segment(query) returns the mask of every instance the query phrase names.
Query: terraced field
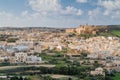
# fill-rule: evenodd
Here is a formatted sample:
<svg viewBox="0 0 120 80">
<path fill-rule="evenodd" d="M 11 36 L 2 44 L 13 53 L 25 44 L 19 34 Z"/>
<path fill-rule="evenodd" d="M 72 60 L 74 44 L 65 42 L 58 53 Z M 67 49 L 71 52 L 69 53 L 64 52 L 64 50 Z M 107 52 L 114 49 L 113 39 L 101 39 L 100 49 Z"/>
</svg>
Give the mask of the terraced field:
<svg viewBox="0 0 120 80">
<path fill-rule="evenodd" d="M 6 66 L 0 67 L 0 71 L 1 70 L 13 69 L 17 68 L 28 67 L 55 67 L 55 65 L 43 64 L 39 65 L 27 65 L 15 66 Z"/>
</svg>

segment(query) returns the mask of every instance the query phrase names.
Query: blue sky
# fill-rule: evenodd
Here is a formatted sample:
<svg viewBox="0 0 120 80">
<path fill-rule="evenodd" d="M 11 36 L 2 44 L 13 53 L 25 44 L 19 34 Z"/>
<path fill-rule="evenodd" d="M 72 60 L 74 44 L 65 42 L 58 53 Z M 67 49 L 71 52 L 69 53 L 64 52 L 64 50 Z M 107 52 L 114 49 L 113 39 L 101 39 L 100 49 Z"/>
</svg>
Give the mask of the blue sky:
<svg viewBox="0 0 120 80">
<path fill-rule="evenodd" d="M 86 24 L 87 23 L 93 25 L 107 25 L 116 24 L 120 24 L 120 0 L 0 0 L 0 26 L 5 27 L 43 27 L 76 27 L 82 24 Z"/>
</svg>

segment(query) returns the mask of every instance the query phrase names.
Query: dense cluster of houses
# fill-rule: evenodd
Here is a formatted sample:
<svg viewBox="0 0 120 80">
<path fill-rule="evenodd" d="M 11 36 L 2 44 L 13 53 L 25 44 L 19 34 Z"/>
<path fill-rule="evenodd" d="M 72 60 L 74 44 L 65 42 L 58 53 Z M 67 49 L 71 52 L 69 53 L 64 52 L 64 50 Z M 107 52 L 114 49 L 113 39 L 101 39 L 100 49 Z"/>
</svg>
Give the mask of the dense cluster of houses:
<svg viewBox="0 0 120 80">
<path fill-rule="evenodd" d="M 10 56 L 0 56 L 0 62 L 5 62 L 6 61 L 11 63 L 12 64 L 18 64 L 22 63 L 31 64 L 37 64 L 42 63 L 42 61 L 41 57 L 39 57 L 32 55 L 28 56 L 30 55 L 26 55 L 28 54 L 24 52 L 17 52 L 19 53 L 14 53 L 14 55 Z"/>
<path fill-rule="evenodd" d="M 79 51 L 82 50 L 89 51 L 87 52 L 92 53 L 87 57 L 94 58 L 98 58 L 96 57 L 104 58 L 110 56 L 116 55 L 120 55 L 119 52 L 120 54 L 120 38 L 116 37 L 109 37 L 97 36 L 99 37 L 94 37 L 84 40 L 75 40 L 71 42 L 73 43 L 68 44 L 68 46 L 69 48 L 79 50 Z"/>
<path fill-rule="evenodd" d="M 116 37 L 103 37 L 105 36 L 92 37 L 88 39 L 84 39 L 83 37 L 68 37 L 69 33 L 64 33 L 66 32 L 61 33 L 51 32 L 42 32 L 38 30 L 26 30 L 21 31 L 21 30 L 16 31 L 16 30 L 11 31 L 7 30 L 9 31 L 0 31 L 0 34 L 11 35 L 12 35 L 17 38 L 16 42 L 12 43 L 9 43 L 5 41 L 0 41 L 0 62 L 7 60 L 11 63 L 21 63 L 32 64 L 36 63 L 37 64 L 42 62 L 42 61 L 41 57 L 38 57 L 33 54 L 36 53 L 42 53 L 42 51 L 47 50 L 51 50 L 64 51 L 64 53 L 71 55 L 82 55 L 79 53 L 83 53 L 83 51 L 86 51 L 88 53 L 87 56 L 90 60 L 95 59 L 100 59 L 102 60 L 98 62 L 105 66 L 105 68 L 109 70 L 109 71 L 114 70 L 120 71 L 120 38 Z M 103 73 L 99 71 L 104 71 L 100 68 L 99 68 L 94 71 L 90 73 L 94 75 L 97 74 L 101 74 Z M 93 31 L 95 30 L 96 31 L 95 27 L 92 27 L 92 30 L 89 26 L 91 32 L 94 33 L 97 33 Z M 82 30 L 87 29 L 89 28 L 84 26 L 80 28 Z M 81 30 L 76 30 L 79 31 Z M 86 26 L 88 26 L 87 24 Z M 93 62 L 92 60 L 91 62 Z M 68 51 L 65 51 L 66 50 Z"/>
</svg>

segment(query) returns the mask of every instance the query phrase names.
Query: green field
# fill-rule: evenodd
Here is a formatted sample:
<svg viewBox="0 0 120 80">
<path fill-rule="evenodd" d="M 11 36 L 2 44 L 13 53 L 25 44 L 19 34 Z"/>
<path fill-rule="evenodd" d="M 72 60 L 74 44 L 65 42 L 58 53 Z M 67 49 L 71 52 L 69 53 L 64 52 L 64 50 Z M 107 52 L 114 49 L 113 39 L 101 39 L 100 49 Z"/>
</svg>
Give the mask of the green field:
<svg viewBox="0 0 120 80">
<path fill-rule="evenodd" d="M 115 35 L 120 37 L 120 30 L 115 30 L 111 31 L 111 33 Z"/>
<path fill-rule="evenodd" d="M 97 37 L 98 36 L 104 36 L 108 37 L 111 36 L 115 36 L 120 37 L 120 30 L 111 30 L 108 32 L 102 32 L 98 33 Z"/>
</svg>

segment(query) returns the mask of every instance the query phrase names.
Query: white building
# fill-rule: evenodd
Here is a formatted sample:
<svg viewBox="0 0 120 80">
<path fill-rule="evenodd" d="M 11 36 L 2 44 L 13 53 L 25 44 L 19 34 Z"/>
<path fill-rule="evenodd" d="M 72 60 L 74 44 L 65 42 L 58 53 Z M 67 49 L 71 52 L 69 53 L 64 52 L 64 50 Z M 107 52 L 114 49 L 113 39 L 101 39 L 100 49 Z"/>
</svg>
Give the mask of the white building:
<svg viewBox="0 0 120 80">
<path fill-rule="evenodd" d="M 37 63 L 41 63 L 42 60 L 41 57 L 39 57 L 31 55 L 32 56 L 27 56 L 26 59 L 26 63 L 30 64 Z"/>
<path fill-rule="evenodd" d="M 94 76 L 97 75 L 101 75 L 105 76 L 105 72 L 104 72 L 103 68 L 99 67 L 94 70 L 96 71 L 91 71 L 90 74 Z"/>
<path fill-rule="evenodd" d="M 17 63 L 25 63 L 26 61 L 27 53 L 19 52 L 20 53 L 15 53 L 16 64 Z"/>
<path fill-rule="evenodd" d="M 12 59 L 10 60 L 12 64 L 13 63 L 23 63 L 32 64 L 36 64 L 37 63 L 38 64 L 39 62 L 40 64 L 42 60 L 41 57 L 33 56 L 34 55 L 28 56 L 27 53 L 19 52 L 20 53 L 15 53 L 15 56 L 10 58 Z"/>
</svg>

